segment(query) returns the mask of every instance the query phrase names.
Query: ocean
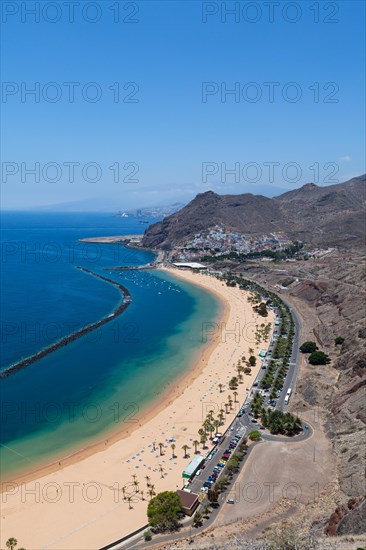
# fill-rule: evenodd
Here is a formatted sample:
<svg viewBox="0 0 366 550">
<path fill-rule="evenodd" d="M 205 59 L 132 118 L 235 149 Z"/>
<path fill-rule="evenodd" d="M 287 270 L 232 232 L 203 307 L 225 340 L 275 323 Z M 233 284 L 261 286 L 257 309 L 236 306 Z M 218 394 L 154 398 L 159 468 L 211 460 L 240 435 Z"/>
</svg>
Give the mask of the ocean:
<svg viewBox="0 0 366 550">
<path fill-rule="evenodd" d="M 1 381 L 1 409 L 0 460 L 2 476 L 6 478 L 43 465 L 83 448 L 126 426 L 138 424 L 143 408 L 158 399 L 168 384 L 188 369 L 203 343 L 202 327 L 219 316 L 220 304 L 212 294 L 165 273 L 153 270 L 129 271 L 114 271 L 107 269 L 119 265 L 137 266 L 148 263 L 153 257 L 150 252 L 125 248 L 121 245 L 82 243 L 77 240 L 86 237 L 142 233 L 146 227 L 135 219 L 114 217 L 109 213 L 39 213 L 3 212 L 1 246 L 1 370 L 67 335 L 110 314 L 121 299 L 118 288 L 75 268 L 80 265 L 122 284 L 131 292 L 132 303 L 119 317 Z"/>
</svg>

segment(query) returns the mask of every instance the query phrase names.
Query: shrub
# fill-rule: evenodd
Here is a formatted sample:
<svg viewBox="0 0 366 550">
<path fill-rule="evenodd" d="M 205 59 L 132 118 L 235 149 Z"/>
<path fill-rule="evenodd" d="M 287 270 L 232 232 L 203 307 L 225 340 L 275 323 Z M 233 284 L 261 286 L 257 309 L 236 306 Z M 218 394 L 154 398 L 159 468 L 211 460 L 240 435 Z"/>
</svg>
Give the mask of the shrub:
<svg viewBox="0 0 366 550">
<path fill-rule="evenodd" d="M 328 355 L 321 351 L 316 351 L 312 353 L 311 353 L 308 360 L 310 364 L 315 365 L 324 365 L 330 363 L 330 359 Z"/>
<path fill-rule="evenodd" d="M 144 537 L 145 541 L 151 541 L 152 539 L 152 534 L 150 530 L 148 530 L 144 532 Z"/>
<path fill-rule="evenodd" d="M 300 351 L 303 353 L 312 353 L 317 351 L 318 349 L 318 348 L 315 342 L 309 341 L 305 341 L 300 347 Z"/>
<path fill-rule="evenodd" d="M 253 441 L 259 441 L 261 439 L 261 435 L 259 431 L 258 430 L 254 430 L 250 432 L 248 437 Z"/>
</svg>

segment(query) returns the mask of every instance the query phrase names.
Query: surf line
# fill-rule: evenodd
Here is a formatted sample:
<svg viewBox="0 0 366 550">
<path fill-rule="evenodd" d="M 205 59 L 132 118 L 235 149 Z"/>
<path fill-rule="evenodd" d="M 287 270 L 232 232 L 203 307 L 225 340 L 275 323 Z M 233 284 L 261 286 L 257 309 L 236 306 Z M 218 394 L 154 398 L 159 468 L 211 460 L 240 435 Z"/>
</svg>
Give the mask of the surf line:
<svg viewBox="0 0 366 550">
<path fill-rule="evenodd" d="M 127 288 L 113 280 L 98 274 L 86 268 L 77 265 L 77 269 L 78 269 L 113 285 L 119 289 L 122 295 L 122 300 L 112 313 L 108 314 L 100 320 L 84 327 L 71 334 L 64 337 L 56 342 L 36 353 L 11 365 L 0 373 L 0 379 L 7 377 L 41 359 L 53 352 L 67 345 L 88 333 L 92 332 L 101 326 L 113 320 L 123 312 L 131 303 L 131 295 Z"/>
</svg>

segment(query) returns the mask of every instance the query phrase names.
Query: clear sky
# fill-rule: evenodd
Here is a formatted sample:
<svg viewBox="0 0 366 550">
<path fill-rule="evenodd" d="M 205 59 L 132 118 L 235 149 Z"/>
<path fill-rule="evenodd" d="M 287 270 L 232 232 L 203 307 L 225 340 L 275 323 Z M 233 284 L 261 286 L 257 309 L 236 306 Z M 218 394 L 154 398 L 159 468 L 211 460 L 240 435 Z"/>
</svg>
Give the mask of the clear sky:
<svg viewBox="0 0 366 550">
<path fill-rule="evenodd" d="M 196 193 L 212 189 L 220 193 L 259 193 L 272 196 L 311 181 L 323 185 L 344 181 L 365 171 L 364 111 L 365 81 L 364 64 L 365 22 L 365 3 L 351 0 L 334 2 L 292 2 L 108 1 L 63 1 L 17 2 L 2 0 L 3 49 L 2 58 L 2 209 L 21 209 L 66 203 L 65 208 L 96 209 L 120 209 L 190 200 Z"/>
</svg>

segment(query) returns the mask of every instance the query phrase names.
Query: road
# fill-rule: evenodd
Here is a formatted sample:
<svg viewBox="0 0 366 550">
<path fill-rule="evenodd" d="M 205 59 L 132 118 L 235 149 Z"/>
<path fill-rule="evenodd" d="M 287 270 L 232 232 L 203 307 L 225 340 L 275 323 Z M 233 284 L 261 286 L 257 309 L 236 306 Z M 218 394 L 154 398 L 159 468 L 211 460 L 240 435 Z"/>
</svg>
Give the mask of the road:
<svg viewBox="0 0 366 550">
<path fill-rule="evenodd" d="M 191 482 L 187 484 L 187 489 L 192 492 L 199 493 L 205 482 L 212 473 L 223 453 L 228 449 L 230 442 L 235 435 L 240 435 L 241 439 L 246 438 L 250 431 L 259 428 L 258 422 L 250 415 L 250 402 L 261 381 L 267 371 L 261 367 L 253 384 L 252 390 L 242 397 L 243 401 L 240 408 L 243 413 L 235 417 L 218 444 L 209 453 L 199 474 L 194 477 Z M 300 355 L 299 351 L 301 328 L 301 322 L 296 310 L 281 297 L 282 300 L 289 308 L 294 320 L 295 327 L 293 344 L 288 373 L 284 381 L 284 385 L 280 395 L 276 402 L 275 408 L 282 411 L 286 411 L 287 407 L 284 402 L 289 387 L 294 391 L 300 364 Z M 129 540 L 112 547 L 111 550 L 133 548 L 137 546 L 147 548 L 159 542 L 168 542 L 189 537 L 192 530 L 190 526 L 188 530 L 183 528 L 182 532 L 163 536 L 154 536 L 154 540 L 149 543 L 144 542 L 143 536 L 139 534 Z M 241 468 L 256 445 L 261 444 L 266 441 L 281 441 L 291 443 L 303 441 L 312 435 L 312 427 L 305 424 L 303 431 L 298 435 L 291 438 L 273 435 L 261 428 L 262 441 L 251 444 L 242 464 Z M 214 509 L 209 519 L 205 521 L 201 528 L 193 529 L 194 535 L 208 528 L 216 519 L 218 509 Z M 271 358 L 271 354 L 278 336 L 280 327 L 278 326 L 274 334 L 273 339 L 269 346 L 267 354 L 263 364 L 267 364 Z M 225 504 L 226 497 L 224 492 L 219 498 L 219 504 Z M 268 391 L 265 395 L 265 404 L 268 405 Z M 240 473 L 233 475 L 232 484 Z M 192 521 L 188 520 L 190 525 Z"/>
</svg>

